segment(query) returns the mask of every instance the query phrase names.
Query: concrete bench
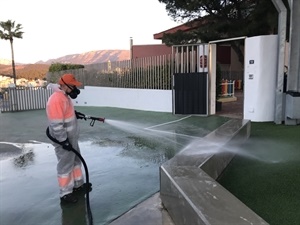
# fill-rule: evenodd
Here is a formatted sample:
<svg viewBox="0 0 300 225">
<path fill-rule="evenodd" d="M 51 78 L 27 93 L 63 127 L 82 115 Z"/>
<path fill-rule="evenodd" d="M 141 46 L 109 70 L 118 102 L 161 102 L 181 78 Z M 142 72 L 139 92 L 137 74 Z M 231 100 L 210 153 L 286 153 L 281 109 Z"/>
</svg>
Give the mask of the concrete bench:
<svg viewBox="0 0 300 225">
<path fill-rule="evenodd" d="M 223 187 L 219 184 L 216 180 L 232 159 L 235 152 L 225 151 L 236 147 L 248 139 L 250 134 L 251 124 L 249 120 L 232 119 L 205 137 L 198 140 L 188 146 L 170 160 L 160 167 L 160 195 L 163 205 L 166 209 L 176 225 L 250 225 L 262 225 L 269 224 Z"/>
</svg>

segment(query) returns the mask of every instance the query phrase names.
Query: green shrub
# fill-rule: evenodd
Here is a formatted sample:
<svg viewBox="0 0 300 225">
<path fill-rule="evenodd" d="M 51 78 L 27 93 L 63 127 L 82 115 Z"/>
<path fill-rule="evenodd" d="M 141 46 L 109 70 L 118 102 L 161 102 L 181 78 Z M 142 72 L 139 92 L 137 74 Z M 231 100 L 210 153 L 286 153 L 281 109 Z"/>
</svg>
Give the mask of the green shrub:
<svg viewBox="0 0 300 225">
<path fill-rule="evenodd" d="M 57 72 L 66 70 L 77 69 L 84 68 L 84 65 L 76 64 L 68 64 L 56 63 L 52 63 L 50 67 L 49 66 L 49 71 L 47 72 Z"/>
</svg>

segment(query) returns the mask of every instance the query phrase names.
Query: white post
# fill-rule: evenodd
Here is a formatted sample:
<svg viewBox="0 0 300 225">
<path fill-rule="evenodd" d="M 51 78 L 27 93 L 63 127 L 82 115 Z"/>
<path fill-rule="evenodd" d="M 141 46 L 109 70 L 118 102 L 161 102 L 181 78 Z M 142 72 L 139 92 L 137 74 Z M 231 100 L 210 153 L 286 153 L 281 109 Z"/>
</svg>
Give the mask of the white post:
<svg viewBox="0 0 300 225">
<path fill-rule="evenodd" d="M 208 115 L 214 115 L 216 112 L 216 61 L 217 49 L 217 45 L 215 44 L 209 44 L 209 47 L 208 74 L 209 85 L 208 90 Z"/>
</svg>

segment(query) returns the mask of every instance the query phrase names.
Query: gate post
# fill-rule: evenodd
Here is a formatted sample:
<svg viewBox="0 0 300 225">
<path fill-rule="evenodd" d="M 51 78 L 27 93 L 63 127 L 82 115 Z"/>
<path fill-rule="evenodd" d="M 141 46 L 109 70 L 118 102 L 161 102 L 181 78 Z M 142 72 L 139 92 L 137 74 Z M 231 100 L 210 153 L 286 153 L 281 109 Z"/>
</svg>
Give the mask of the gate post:
<svg viewBox="0 0 300 225">
<path fill-rule="evenodd" d="M 208 82 L 209 86 L 208 91 L 208 115 L 214 115 L 216 112 L 216 61 L 217 49 L 217 45 L 215 44 L 209 44 L 209 54 L 208 73 Z"/>
</svg>

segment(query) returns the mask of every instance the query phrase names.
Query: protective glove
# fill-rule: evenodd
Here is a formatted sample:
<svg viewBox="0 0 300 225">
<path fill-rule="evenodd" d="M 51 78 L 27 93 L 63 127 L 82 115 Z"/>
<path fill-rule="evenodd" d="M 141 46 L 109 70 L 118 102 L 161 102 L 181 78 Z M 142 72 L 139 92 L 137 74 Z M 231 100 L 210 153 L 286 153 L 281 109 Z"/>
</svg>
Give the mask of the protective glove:
<svg viewBox="0 0 300 225">
<path fill-rule="evenodd" d="M 86 115 L 82 113 L 78 112 L 75 110 L 76 118 L 78 119 L 82 119 L 86 120 Z"/>
<path fill-rule="evenodd" d="M 72 151 L 73 149 L 73 148 L 68 139 L 64 140 L 66 141 L 61 142 L 61 144 L 63 148 L 64 149 L 68 151 Z"/>
</svg>

